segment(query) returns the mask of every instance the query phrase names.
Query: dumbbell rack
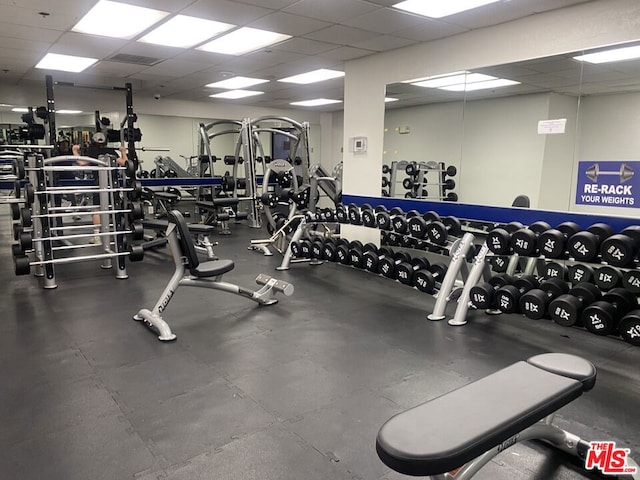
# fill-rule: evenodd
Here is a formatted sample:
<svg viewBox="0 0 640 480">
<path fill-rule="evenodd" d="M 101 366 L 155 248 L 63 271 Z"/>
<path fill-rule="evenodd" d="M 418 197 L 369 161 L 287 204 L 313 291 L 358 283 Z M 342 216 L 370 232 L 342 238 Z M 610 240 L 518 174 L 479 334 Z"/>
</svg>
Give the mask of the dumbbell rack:
<svg viewBox="0 0 640 480">
<path fill-rule="evenodd" d="M 451 179 L 446 179 L 447 176 L 453 177 L 456 173 L 455 167 L 451 166 L 447 168 L 443 162 L 422 162 L 394 161 L 389 165 L 383 165 L 382 192 L 383 197 L 400 198 L 416 198 L 426 200 L 449 201 L 457 201 L 457 196 L 453 191 L 445 195 L 445 191 L 450 190 L 445 184 L 447 180 L 452 182 L 455 188 L 455 182 Z M 401 192 L 395 187 L 401 183 L 405 191 Z M 436 188 L 436 194 L 433 193 L 433 188 Z M 429 193 L 423 195 L 424 190 Z M 389 177 L 384 176 L 389 173 Z M 383 189 L 388 186 L 388 190 Z"/>
<path fill-rule="evenodd" d="M 43 277 L 43 287 L 50 290 L 57 287 L 54 265 L 66 263 L 101 260 L 101 268 L 108 269 L 113 267 L 112 259 L 116 259 L 115 278 L 128 279 L 124 256 L 129 256 L 132 261 L 141 260 L 144 254 L 141 246 L 128 245 L 125 236 L 132 233 L 133 239 L 142 239 L 144 230 L 140 223 L 133 224 L 133 220 L 143 218 L 142 204 L 132 201 L 139 198 L 142 188 L 138 181 L 134 181 L 135 169 L 130 160 L 126 169 L 128 178 L 123 175 L 125 168 L 116 166 L 115 157 L 102 156 L 98 159 L 87 157 L 63 156 L 44 159 L 42 155 L 27 155 L 22 171 L 27 170 L 29 180 L 24 189 L 26 207 L 20 211 L 22 227 L 32 227 L 32 232 L 14 228 L 14 234 L 21 243 L 11 246 L 17 275 L 28 274 L 31 266 L 35 266 L 35 277 Z M 63 226 L 63 218 L 79 214 L 92 216 L 95 210 L 81 206 L 61 208 L 55 206 L 55 197 L 63 195 L 74 195 L 93 190 L 57 185 L 56 173 L 69 170 L 94 172 L 98 178 L 98 188 L 94 190 L 99 194 L 100 231 L 97 236 L 101 239 L 102 253 L 86 255 L 73 254 L 79 249 L 99 246 L 91 244 L 76 244 L 69 241 L 96 236 L 96 233 L 81 233 L 94 228 L 93 224 Z M 63 166 L 56 163 L 82 160 L 87 166 Z M 71 253 L 71 255 L 55 257 L 58 252 Z M 64 235 L 58 234 L 64 229 L 73 233 Z M 29 259 L 29 250 L 33 255 L 33 260 Z M 127 190 L 127 200 L 123 194 Z M 64 212 L 70 209 L 74 212 Z"/>
</svg>

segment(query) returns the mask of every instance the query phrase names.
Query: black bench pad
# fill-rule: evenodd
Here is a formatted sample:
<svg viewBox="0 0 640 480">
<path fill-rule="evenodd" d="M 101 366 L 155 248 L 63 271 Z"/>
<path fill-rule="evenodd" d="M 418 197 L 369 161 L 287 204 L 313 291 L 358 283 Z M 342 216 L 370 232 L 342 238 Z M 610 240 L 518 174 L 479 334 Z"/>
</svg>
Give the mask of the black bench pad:
<svg viewBox="0 0 640 480">
<path fill-rule="evenodd" d="M 142 223 L 144 228 L 155 230 L 166 230 L 169 222 L 166 220 L 149 219 L 145 219 Z M 210 225 L 193 223 L 187 225 L 188 230 L 193 233 L 209 234 L 215 232 L 215 227 Z"/>
<path fill-rule="evenodd" d="M 506 440 L 572 401 L 595 384 L 595 367 L 589 362 L 579 357 L 563 354 L 544 354 L 514 364 L 493 374 L 392 417 L 380 429 L 376 443 L 376 450 L 381 460 L 391 468 L 406 475 L 425 476 L 445 473 L 463 465 Z"/>
</svg>

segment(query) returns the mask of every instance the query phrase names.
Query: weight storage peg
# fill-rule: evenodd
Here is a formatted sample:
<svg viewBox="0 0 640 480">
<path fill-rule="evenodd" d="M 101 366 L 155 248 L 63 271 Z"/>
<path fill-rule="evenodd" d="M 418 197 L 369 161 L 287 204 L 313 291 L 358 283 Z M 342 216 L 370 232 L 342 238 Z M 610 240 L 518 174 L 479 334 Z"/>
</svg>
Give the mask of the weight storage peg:
<svg viewBox="0 0 640 480">
<path fill-rule="evenodd" d="M 578 322 L 585 307 L 599 299 L 602 295 L 600 290 L 594 285 L 590 283 L 584 282 L 576 285 L 566 294 L 561 295 L 549 303 L 549 314 L 553 321 L 562 326 L 567 327 L 573 326 Z"/>
<path fill-rule="evenodd" d="M 619 333 L 623 340 L 631 345 L 640 346 L 640 310 L 636 309 L 626 314 L 620 321 L 618 327 Z"/>
<path fill-rule="evenodd" d="M 450 216 L 448 217 L 444 217 L 439 221 L 432 221 L 427 227 L 427 234 L 431 242 L 437 245 L 445 245 L 448 236 L 460 236 L 462 232 L 462 228 L 460 220 L 455 217 Z"/>
<path fill-rule="evenodd" d="M 522 295 L 531 290 L 540 286 L 538 281 L 534 276 L 526 275 L 514 280 L 511 285 L 506 285 L 498 289 L 495 293 L 495 303 L 501 312 L 506 313 L 513 313 L 517 311 L 519 307 L 519 302 Z"/>
<path fill-rule="evenodd" d="M 413 284 L 420 292 L 432 294 L 435 291 L 437 284 L 441 283 L 445 276 L 447 271 L 447 266 L 441 263 L 437 263 L 430 266 L 428 270 L 422 269 L 415 272 L 413 280 Z"/>
<path fill-rule="evenodd" d="M 621 288 L 616 288 L 608 292 L 599 300 L 594 302 L 585 308 L 582 313 L 581 319 L 586 329 L 595 334 L 600 335 L 608 335 L 616 332 L 618 324 L 622 317 L 633 309 L 637 308 L 638 304 L 635 296 L 631 293 Z"/>
<path fill-rule="evenodd" d="M 513 282 L 513 278 L 505 273 L 501 273 L 492 277 L 486 282 L 473 286 L 470 291 L 470 300 L 473 306 L 478 309 L 492 309 L 495 305 L 495 292 L 500 288 L 510 284 Z"/>
<path fill-rule="evenodd" d="M 532 256 L 536 253 L 537 243 L 540 234 L 552 228 L 547 222 L 539 221 L 531 224 L 527 227 L 518 230 L 511 235 L 510 242 L 510 246 L 513 252 L 521 256 Z"/>
<path fill-rule="evenodd" d="M 410 255 L 404 252 L 395 252 L 392 258 L 386 256 L 383 258 L 381 258 L 378 264 L 378 272 L 384 276 L 391 279 L 397 279 L 396 270 L 397 266 L 404 262 L 410 262 L 411 260 Z"/>
<path fill-rule="evenodd" d="M 414 285 L 414 276 L 417 271 L 422 270 L 429 270 L 430 266 L 430 262 L 426 258 L 420 257 L 418 258 L 414 258 L 409 262 L 401 262 L 396 267 L 396 277 L 402 284 L 409 285 Z"/>
<path fill-rule="evenodd" d="M 538 240 L 538 249 L 541 255 L 546 257 L 555 259 L 564 256 L 566 243 L 569 238 L 577 233 L 581 230 L 579 225 L 573 222 L 563 222 L 554 229 L 550 229 L 540 233 Z"/>
<path fill-rule="evenodd" d="M 487 236 L 486 242 L 489 250 L 498 255 L 510 254 L 510 243 L 511 235 L 515 232 L 525 227 L 521 222 L 513 222 L 498 228 L 491 230 Z"/>
<path fill-rule="evenodd" d="M 631 226 L 626 228 L 618 234 L 613 235 L 605 239 L 600 246 L 600 252 L 602 256 L 602 260 L 613 266 L 623 267 L 632 264 L 640 248 L 640 226 Z"/>
<path fill-rule="evenodd" d="M 519 303 L 520 311 L 528 318 L 536 320 L 543 318 L 546 313 L 550 302 L 561 295 L 566 294 L 569 290 L 567 283 L 558 278 L 553 278 L 543 282 L 539 288 L 534 288 L 523 294 L 520 298 Z"/>
<path fill-rule="evenodd" d="M 593 260 L 597 257 L 601 243 L 607 238 L 614 234 L 613 230 L 609 225 L 602 223 L 597 223 L 592 225 L 585 231 L 579 232 L 571 236 L 567 242 L 567 249 L 570 256 L 579 261 L 589 262 Z"/>
</svg>

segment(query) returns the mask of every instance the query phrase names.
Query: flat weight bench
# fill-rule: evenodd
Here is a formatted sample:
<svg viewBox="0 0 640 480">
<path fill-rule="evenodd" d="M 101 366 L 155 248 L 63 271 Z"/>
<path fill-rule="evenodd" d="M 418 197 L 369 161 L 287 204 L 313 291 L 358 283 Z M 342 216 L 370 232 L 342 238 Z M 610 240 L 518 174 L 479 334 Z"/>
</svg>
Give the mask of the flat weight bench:
<svg viewBox="0 0 640 480">
<path fill-rule="evenodd" d="M 293 295 L 294 286 L 287 282 L 275 279 L 265 274 L 259 274 L 256 278 L 256 282 L 263 287 L 255 291 L 222 281 L 222 275 L 232 270 L 235 266 L 233 260 L 213 260 L 200 263 L 186 222 L 180 211 L 174 210 L 169 212 L 169 225 L 167 229 L 167 237 L 175 265 L 175 271 L 152 310 L 142 309 L 132 318 L 137 321 L 141 321 L 159 333 L 158 340 L 165 341 L 175 340 L 176 336 L 163 318 L 162 314 L 179 286 L 204 287 L 235 294 L 256 302 L 260 305 L 271 305 L 279 302 L 275 297 L 275 293 L 282 293 L 287 296 Z"/>
<path fill-rule="evenodd" d="M 220 222 L 222 228 L 220 233 L 225 235 L 231 233 L 227 222 L 232 219 L 236 221 L 244 220 L 248 218 L 248 212 L 238 212 L 237 210 L 239 199 L 234 197 L 219 197 L 211 199 L 213 201 L 204 201 L 202 200 L 196 201 L 196 206 L 202 211 L 208 212 L 204 222 L 208 224 Z"/>
<path fill-rule="evenodd" d="M 470 478 L 496 455 L 514 444 L 526 440 L 544 440 L 561 450 L 584 459 L 590 447 L 588 442 L 552 424 L 555 411 L 594 387 L 596 378 L 596 369 L 589 361 L 573 355 L 548 352 L 519 362 L 472 383 L 394 416 L 380 428 L 375 445 L 379 458 L 392 469 L 406 475 L 446 479 L 466 480 Z M 636 465 L 631 458 L 627 458 L 627 465 Z"/>
<path fill-rule="evenodd" d="M 208 260 L 217 260 L 213 248 L 218 242 L 211 242 L 209 235 L 214 233 L 215 227 L 209 225 L 193 223 L 187 223 L 187 230 L 195 237 L 195 249 L 200 252 L 206 254 Z M 166 245 L 168 242 L 166 232 L 170 222 L 165 219 L 143 219 L 142 224 L 144 229 L 152 230 L 156 232 L 158 236 L 154 239 L 148 240 L 141 245 L 146 250 Z"/>
</svg>

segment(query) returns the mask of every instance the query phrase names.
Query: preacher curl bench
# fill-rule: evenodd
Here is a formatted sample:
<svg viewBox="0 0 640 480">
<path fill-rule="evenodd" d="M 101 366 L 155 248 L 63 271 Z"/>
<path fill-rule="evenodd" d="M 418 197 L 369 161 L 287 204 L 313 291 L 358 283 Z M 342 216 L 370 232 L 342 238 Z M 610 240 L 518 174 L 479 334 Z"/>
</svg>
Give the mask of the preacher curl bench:
<svg viewBox="0 0 640 480">
<path fill-rule="evenodd" d="M 499 453 L 519 442 L 527 440 L 543 440 L 563 451 L 583 459 L 587 459 L 590 443 L 552 424 L 555 412 L 593 387 L 596 379 L 596 369 L 589 361 L 573 355 L 548 352 L 516 363 L 495 373 L 394 416 L 380 428 L 375 446 L 379 457 L 390 468 L 405 475 L 429 477 L 435 480 L 453 479 L 468 480 Z M 624 470 L 637 472 L 631 478 L 640 479 L 640 467 L 628 456 Z"/>
<path fill-rule="evenodd" d="M 275 279 L 265 274 L 261 274 L 256 277 L 256 282 L 263 287 L 256 291 L 244 288 L 237 285 L 221 281 L 222 275 L 234 269 L 234 262 L 230 260 L 212 260 L 200 263 L 186 222 L 180 211 L 173 210 L 168 213 L 169 222 L 166 234 L 175 265 L 175 272 L 152 310 L 142 309 L 134 316 L 134 320 L 141 321 L 158 332 L 160 341 L 170 341 L 176 338 L 169 326 L 161 316 L 179 286 L 204 287 L 235 294 L 249 299 L 261 305 L 272 305 L 279 301 L 274 297 L 277 291 L 287 296 L 293 295 L 294 286 L 287 282 Z"/>
</svg>

